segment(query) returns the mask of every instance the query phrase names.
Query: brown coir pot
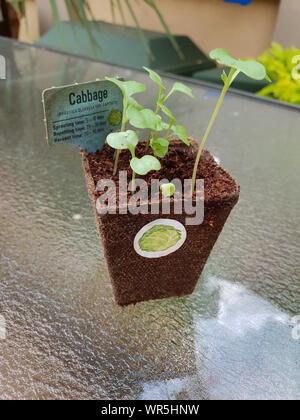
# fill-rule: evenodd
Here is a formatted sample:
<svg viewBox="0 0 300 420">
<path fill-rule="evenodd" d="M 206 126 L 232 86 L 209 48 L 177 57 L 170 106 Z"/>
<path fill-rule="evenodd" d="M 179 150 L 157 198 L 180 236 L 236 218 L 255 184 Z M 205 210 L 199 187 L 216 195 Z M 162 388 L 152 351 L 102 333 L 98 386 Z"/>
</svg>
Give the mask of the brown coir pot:
<svg viewBox="0 0 300 420">
<path fill-rule="evenodd" d="M 212 249 L 232 209 L 239 199 L 239 187 L 236 181 L 224 170 L 217 164 L 211 154 L 206 150 L 202 152 L 197 178 L 204 178 L 204 221 L 199 225 L 185 225 L 186 214 L 174 214 L 174 209 L 171 204 L 171 214 L 163 214 L 160 207 L 160 214 L 118 214 L 119 206 L 117 201 L 116 214 L 98 215 L 96 208 L 96 202 L 99 195 L 96 186 L 99 180 L 108 178 L 113 179 L 118 186 L 118 175 L 112 176 L 114 151 L 107 144 L 102 151 L 87 155 L 82 152 L 82 160 L 88 188 L 95 212 L 96 222 L 103 245 L 106 261 L 116 303 L 122 306 L 153 299 L 159 299 L 190 294 L 194 291 L 195 287 Z M 158 258 L 146 258 L 135 251 L 133 244 L 137 233 L 147 224 L 158 219 L 170 219 L 178 221 L 185 226 L 187 236 L 183 245 L 177 250 L 169 255 Z M 191 178 L 198 144 L 194 139 L 190 139 L 191 147 L 187 147 L 177 139 L 173 139 L 170 143 L 169 152 L 162 161 L 162 169 L 157 172 L 151 172 L 143 178 L 147 181 L 149 186 L 153 178 L 172 180 L 177 177 L 182 180 Z M 120 153 L 118 169 L 128 171 L 128 178 L 130 181 L 131 173 L 129 164 L 130 158 L 128 150 Z M 145 144 L 140 143 L 137 148 L 137 157 L 142 156 L 145 152 Z"/>
</svg>

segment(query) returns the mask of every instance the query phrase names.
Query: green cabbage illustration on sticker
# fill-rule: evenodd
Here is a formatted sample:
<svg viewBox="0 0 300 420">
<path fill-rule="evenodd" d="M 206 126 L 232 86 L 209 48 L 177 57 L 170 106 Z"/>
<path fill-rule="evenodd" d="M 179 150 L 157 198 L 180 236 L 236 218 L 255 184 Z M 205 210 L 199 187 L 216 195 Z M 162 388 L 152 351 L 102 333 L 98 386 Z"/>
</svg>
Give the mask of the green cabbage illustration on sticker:
<svg viewBox="0 0 300 420">
<path fill-rule="evenodd" d="M 139 246 L 142 251 L 149 252 L 155 252 L 164 251 L 176 245 L 181 238 L 181 232 L 177 229 L 172 226 L 164 225 L 155 225 L 143 234 L 143 235 L 139 240 Z"/>
<path fill-rule="evenodd" d="M 112 110 L 109 115 L 108 118 L 108 122 L 112 125 L 116 126 L 120 124 L 122 119 L 122 112 L 119 110 Z"/>
</svg>

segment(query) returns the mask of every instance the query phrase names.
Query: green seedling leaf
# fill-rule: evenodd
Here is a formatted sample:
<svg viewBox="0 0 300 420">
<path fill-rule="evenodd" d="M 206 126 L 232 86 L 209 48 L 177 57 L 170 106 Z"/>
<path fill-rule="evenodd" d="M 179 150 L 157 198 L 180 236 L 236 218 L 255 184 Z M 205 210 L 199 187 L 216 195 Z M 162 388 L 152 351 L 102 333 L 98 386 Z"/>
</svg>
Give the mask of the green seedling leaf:
<svg viewBox="0 0 300 420">
<path fill-rule="evenodd" d="M 250 60 L 246 61 L 241 60 L 237 60 L 237 65 L 236 69 L 242 72 L 250 78 L 257 80 L 262 80 L 266 78 L 267 77 L 265 67 L 261 64 L 255 61 Z"/>
<path fill-rule="evenodd" d="M 143 108 L 143 106 L 138 103 L 133 97 L 129 97 L 128 102 L 128 110 L 131 106 L 132 107 L 138 110 L 142 110 Z"/>
<path fill-rule="evenodd" d="M 165 90 L 165 88 L 162 81 L 161 77 L 154 71 L 144 66 L 143 69 L 144 69 L 149 73 L 149 77 L 150 77 L 152 81 L 159 85 L 159 87 L 163 90 Z"/>
<path fill-rule="evenodd" d="M 134 107 L 131 106 L 129 110 L 128 108 L 127 115 L 129 119 L 130 123 L 130 124 L 136 128 L 143 129 L 150 129 L 156 131 L 161 131 L 165 128 L 164 127 L 161 117 L 153 112 L 153 111 L 149 109 L 145 109 L 139 110 Z"/>
<path fill-rule="evenodd" d="M 134 150 L 139 140 L 137 135 L 134 131 L 130 130 L 129 130 L 125 132 L 112 133 L 108 135 L 106 140 L 110 147 L 114 148 L 115 149 L 125 149 Z"/>
<path fill-rule="evenodd" d="M 153 170 L 157 171 L 161 169 L 161 165 L 158 159 L 153 156 L 149 155 L 146 155 L 141 158 L 140 159 L 135 157 L 131 159 L 130 164 L 131 167 L 134 172 L 140 175 L 145 175 L 149 172 Z"/>
<path fill-rule="evenodd" d="M 161 103 L 159 103 L 159 106 L 163 113 L 169 117 L 172 122 L 176 122 L 176 118 L 173 115 L 169 108 L 164 105 Z"/>
<path fill-rule="evenodd" d="M 138 111 L 136 112 L 143 110 L 143 106 L 141 106 L 133 97 L 129 97 L 131 98 L 128 98 L 128 107 L 126 111 L 126 115 L 128 119 L 132 111 Z"/>
<path fill-rule="evenodd" d="M 232 58 L 228 52 L 225 49 L 219 48 L 212 50 L 209 55 L 211 56 L 209 57 L 218 62 L 219 64 L 230 67 L 235 67 L 236 61 L 236 60 Z"/>
<path fill-rule="evenodd" d="M 150 143 L 150 145 L 152 149 L 154 152 L 154 154 L 160 158 L 164 158 L 168 151 L 169 143 L 166 139 L 162 138 L 157 138 L 159 139 L 152 139 Z"/>
<path fill-rule="evenodd" d="M 169 96 L 175 92 L 179 92 L 183 93 L 192 98 L 194 98 L 194 96 L 191 89 L 185 85 L 181 83 L 177 82 L 173 85 L 173 87 L 168 96 Z"/>
<path fill-rule="evenodd" d="M 160 187 L 161 192 L 162 190 L 162 194 L 165 198 L 168 197 L 173 196 L 175 192 L 175 185 L 171 183 L 166 183 L 168 184 L 162 184 Z"/>
<path fill-rule="evenodd" d="M 183 126 L 177 125 L 172 127 L 172 130 L 174 133 L 176 135 L 187 145 L 189 146 L 190 144 L 187 138 L 187 134 L 186 130 Z"/>
<path fill-rule="evenodd" d="M 127 99 L 131 97 L 134 94 L 142 92 L 146 90 L 146 86 L 143 84 L 133 81 L 126 81 L 126 82 L 118 80 L 119 79 L 106 77 L 105 79 L 117 85 L 121 90 L 123 94 Z"/>
<path fill-rule="evenodd" d="M 243 73 L 250 78 L 257 80 L 262 80 L 267 77 L 265 67 L 260 63 L 256 61 L 252 60 L 237 60 L 231 57 L 229 53 L 225 49 L 218 48 L 210 52 L 210 58 L 216 60 L 219 64 L 230 67 L 234 69 L 238 72 L 242 72 Z M 227 77 L 223 72 L 222 79 L 226 84 Z"/>
</svg>

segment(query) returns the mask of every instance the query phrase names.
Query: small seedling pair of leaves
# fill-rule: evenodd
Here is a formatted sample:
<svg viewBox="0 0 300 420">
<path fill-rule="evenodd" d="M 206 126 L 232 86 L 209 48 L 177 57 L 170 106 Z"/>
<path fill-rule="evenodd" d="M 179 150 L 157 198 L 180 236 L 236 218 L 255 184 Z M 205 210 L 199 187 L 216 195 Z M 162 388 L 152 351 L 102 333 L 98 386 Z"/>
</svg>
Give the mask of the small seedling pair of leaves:
<svg viewBox="0 0 300 420">
<path fill-rule="evenodd" d="M 210 52 L 210 58 L 214 59 L 220 64 L 224 66 L 230 67 L 231 69 L 235 69 L 236 73 L 235 78 L 240 71 L 250 78 L 257 80 L 261 80 L 266 79 L 269 81 L 271 81 L 266 73 L 265 67 L 260 63 L 256 61 L 252 60 L 243 60 L 239 59 L 237 60 L 232 57 L 226 50 L 221 48 L 217 48 Z M 227 79 L 227 76 L 225 72 L 223 72 L 222 77 L 223 82 L 225 83 Z"/>
<path fill-rule="evenodd" d="M 183 84 L 178 82 L 174 83 L 173 87 L 167 96 L 164 95 L 165 87 L 160 76 L 154 71 L 146 67 L 143 67 L 149 74 L 150 79 L 159 86 L 159 94 L 157 103 L 156 114 L 161 110 L 169 119 L 169 124 L 164 128 L 168 130 L 165 139 L 168 140 L 169 135 L 171 131 L 183 141 L 186 145 L 190 145 L 187 139 L 187 134 L 185 128 L 179 125 L 175 126 L 173 125 L 176 123 L 176 119 L 171 111 L 165 104 L 166 100 L 175 92 L 179 92 L 183 93 L 192 98 L 194 98 L 191 89 Z M 157 144 L 157 142 L 152 142 L 153 145 Z M 156 150 L 153 151 L 157 154 Z M 155 131 L 160 131 L 159 129 Z"/>
<path fill-rule="evenodd" d="M 266 78 L 269 82 L 270 80 L 268 76 L 267 76 L 265 67 L 260 63 L 250 60 L 246 61 L 232 58 L 228 52 L 220 47 L 210 52 L 210 57 L 215 60 L 220 64 L 231 68 L 228 75 L 224 71 L 221 77 L 224 83 L 224 85 L 216 106 L 199 147 L 194 167 L 192 179 L 192 191 L 194 191 L 196 180 L 197 170 L 200 160 L 201 154 L 205 144 L 224 99 L 225 96 L 231 84 L 240 72 L 244 73 L 247 77 L 257 80 L 262 80 Z"/>
<path fill-rule="evenodd" d="M 139 141 L 137 133 L 132 130 L 127 130 L 126 132 L 112 133 L 107 136 L 107 143 L 113 148 L 118 150 L 122 150 L 127 149 L 131 152 L 132 158 L 130 164 L 131 167 L 134 172 L 140 175 L 145 175 L 149 172 L 153 170 L 161 170 L 161 165 L 158 159 L 150 155 L 146 155 L 139 159 L 140 158 L 135 157 L 135 149 Z"/>
<path fill-rule="evenodd" d="M 160 158 L 164 158 L 168 151 L 169 143 L 165 138 L 155 138 L 153 137 L 150 143 L 150 145 L 155 155 L 156 156 Z"/>
<path fill-rule="evenodd" d="M 178 82 L 175 82 L 169 94 L 165 97 L 163 96 L 161 101 L 159 102 L 164 103 L 174 92 L 179 92 L 183 93 L 192 98 L 194 98 L 194 96 L 191 89 L 182 83 Z M 161 78 L 158 73 L 144 66 L 143 69 L 147 71 L 152 81 L 158 85 L 161 91 L 165 91 L 165 86 L 164 86 Z"/>
<path fill-rule="evenodd" d="M 121 90 L 125 99 L 127 100 L 134 94 L 142 92 L 146 90 L 146 86 L 143 84 L 138 82 L 132 81 L 124 81 L 118 80 L 120 79 L 106 77 L 105 79 L 117 85 Z"/>
<path fill-rule="evenodd" d="M 123 94 L 123 114 L 122 121 L 121 132 L 125 131 L 128 120 L 127 112 L 129 106 L 134 106 L 137 108 L 139 105 L 132 97 L 134 94 L 142 92 L 146 90 L 146 86 L 140 83 L 133 81 L 126 81 L 126 82 L 113 78 L 106 77 L 106 81 L 107 80 L 113 83 L 118 86 L 121 90 Z M 119 148 L 115 154 L 115 158 L 113 174 L 115 175 L 117 171 L 119 155 Z"/>
<path fill-rule="evenodd" d="M 112 133 L 107 136 L 107 142 L 111 147 L 115 149 L 122 150 L 127 149 L 131 151 L 134 151 L 139 141 L 138 136 L 135 132 L 131 130 L 127 130 L 126 132 L 122 132 Z"/>
<path fill-rule="evenodd" d="M 140 159 L 135 157 L 132 158 L 130 164 L 131 167 L 134 172 L 140 175 L 145 175 L 149 172 L 155 170 L 153 171 L 157 171 L 161 169 L 161 165 L 158 159 L 153 156 L 149 155 L 146 155 L 141 158 Z"/>
<path fill-rule="evenodd" d="M 135 106 L 130 106 L 127 112 L 127 115 L 129 119 L 130 124 L 134 127 L 140 129 L 150 129 L 159 132 L 169 127 L 163 122 L 161 117 L 153 112 L 151 109 L 139 109 Z"/>
<path fill-rule="evenodd" d="M 160 189 L 162 192 L 163 197 L 165 198 L 173 196 L 175 192 L 175 185 L 171 183 L 165 183 L 167 184 L 162 184 L 160 187 Z"/>
</svg>

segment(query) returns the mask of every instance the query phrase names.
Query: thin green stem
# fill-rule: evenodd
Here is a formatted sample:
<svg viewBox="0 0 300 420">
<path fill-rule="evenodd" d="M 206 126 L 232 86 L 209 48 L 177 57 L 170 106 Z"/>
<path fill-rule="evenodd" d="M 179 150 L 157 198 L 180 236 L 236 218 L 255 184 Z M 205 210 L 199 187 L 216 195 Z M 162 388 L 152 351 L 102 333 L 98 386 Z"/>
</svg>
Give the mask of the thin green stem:
<svg viewBox="0 0 300 420">
<path fill-rule="evenodd" d="M 171 120 L 166 134 L 165 139 L 168 140 L 171 130 L 172 126 L 173 126 L 174 122 Z"/>
<path fill-rule="evenodd" d="M 134 170 L 132 168 L 132 173 L 131 190 L 131 194 L 134 194 L 135 190 L 135 180 L 136 174 Z M 135 158 L 135 148 L 129 148 L 129 149 L 131 153 L 132 159 Z"/>
<path fill-rule="evenodd" d="M 120 154 L 120 149 L 117 149 L 115 155 L 114 167 L 113 171 L 113 175 L 116 175 L 118 166 L 118 162 Z"/>
<path fill-rule="evenodd" d="M 161 97 L 161 96 L 163 89 L 160 85 L 159 90 L 159 94 L 157 102 L 157 106 L 156 109 L 155 114 L 159 114 L 158 113 L 160 109 L 160 105 L 159 105 Z"/>
<path fill-rule="evenodd" d="M 163 93 L 163 89 L 160 85 L 159 89 L 159 93 L 158 97 L 156 110 L 155 113 L 157 115 L 160 109 L 160 105 L 159 105 L 161 97 L 162 91 Z M 151 134 L 151 128 L 149 131 L 147 140 L 146 145 L 146 153 L 150 144 Z"/>
<path fill-rule="evenodd" d="M 226 93 L 232 82 L 235 71 L 235 69 L 231 69 L 225 83 L 218 101 L 209 123 L 202 140 L 199 147 L 194 167 L 193 171 L 192 184 L 192 194 L 195 188 L 195 187 L 197 171 L 201 155 L 202 152 L 206 141 L 209 135 L 215 120 L 217 116 L 224 99 Z"/>
<path fill-rule="evenodd" d="M 117 0 L 117 4 L 119 9 L 120 16 L 121 16 L 122 23 L 125 27 L 126 23 L 125 17 L 124 15 L 123 8 L 121 4 L 121 1 L 119 0 Z"/>
<path fill-rule="evenodd" d="M 122 121 L 121 132 L 124 132 L 126 128 L 127 120 L 128 122 L 127 115 L 127 101 L 125 97 L 124 96 L 123 109 L 123 117 Z M 113 175 L 116 175 L 117 171 L 119 158 L 120 154 L 120 150 L 118 149 L 115 154 L 114 159 L 114 164 Z"/>
<path fill-rule="evenodd" d="M 110 0 L 110 4 L 111 12 L 112 20 L 114 24 L 116 23 L 116 19 L 115 8 L 114 0 Z"/>
<path fill-rule="evenodd" d="M 132 175 L 131 190 L 131 194 L 134 194 L 135 190 L 135 178 L 136 174 L 133 170 Z"/>
</svg>

